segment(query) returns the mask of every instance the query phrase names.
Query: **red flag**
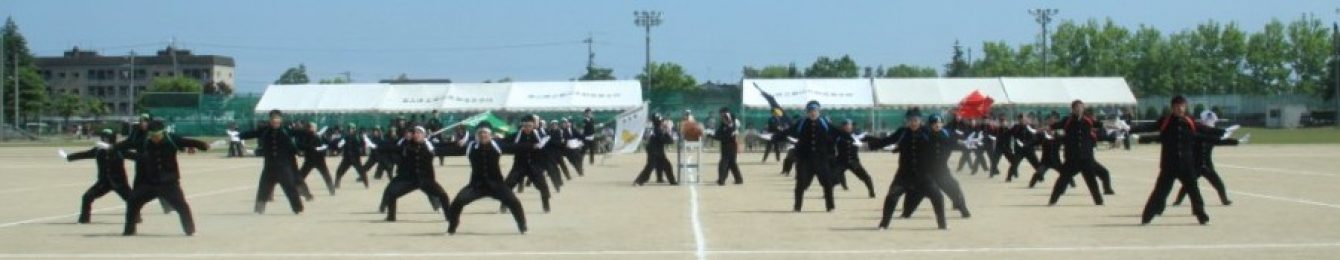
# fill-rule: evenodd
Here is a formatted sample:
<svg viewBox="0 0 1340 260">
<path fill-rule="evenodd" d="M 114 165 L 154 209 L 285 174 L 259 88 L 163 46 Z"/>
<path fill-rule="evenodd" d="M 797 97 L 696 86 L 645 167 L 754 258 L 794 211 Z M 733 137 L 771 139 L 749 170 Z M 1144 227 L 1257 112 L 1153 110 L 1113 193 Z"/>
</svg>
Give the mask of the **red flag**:
<svg viewBox="0 0 1340 260">
<path fill-rule="evenodd" d="M 990 115 L 991 107 L 994 102 L 993 98 L 981 94 L 979 90 L 975 90 L 959 102 L 959 106 L 955 114 L 957 119 L 971 119 L 982 118 Z"/>
</svg>

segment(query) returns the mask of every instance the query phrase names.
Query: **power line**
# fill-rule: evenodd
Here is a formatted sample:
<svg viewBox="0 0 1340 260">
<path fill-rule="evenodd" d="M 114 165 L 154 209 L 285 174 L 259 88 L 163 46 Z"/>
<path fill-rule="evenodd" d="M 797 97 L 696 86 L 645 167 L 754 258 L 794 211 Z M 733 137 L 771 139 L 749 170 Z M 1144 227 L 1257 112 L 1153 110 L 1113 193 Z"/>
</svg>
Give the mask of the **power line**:
<svg viewBox="0 0 1340 260">
<path fill-rule="evenodd" d="M 437 52 L 452 52 L 479 51 L 532 48 L 575 45 L 580 45 L 585 43 L 581 40 L 567 40 L 561 41 L 501 45 L 481 46 L 445 47 L 417 48 L 316 48 L 300 47 L 278 46 L 244 45 L 212 43 L 189 42 L 190 45 L 216 48 L 266 51 L 305 52 L 371 52 L 394 53 Z"/>
</svg>

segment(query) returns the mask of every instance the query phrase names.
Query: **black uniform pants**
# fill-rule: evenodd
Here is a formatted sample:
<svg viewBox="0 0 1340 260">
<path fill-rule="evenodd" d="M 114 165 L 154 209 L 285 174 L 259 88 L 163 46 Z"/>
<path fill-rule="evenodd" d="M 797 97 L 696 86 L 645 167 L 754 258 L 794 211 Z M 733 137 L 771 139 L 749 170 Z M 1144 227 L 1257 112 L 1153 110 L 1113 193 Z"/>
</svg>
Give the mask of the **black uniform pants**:
<svg viewBox="0 0 1340 260">
<path fill-rule="evenodd" d="M 94 201 L 110 192 L 115 192 L 124 201 L 129 201 L 132 191 L 127 182 L 127 178 L 123 172 L 119 175 L 107 176 L 100 175 L 95 183 L 83 194 L 78 222 L 83 223 L 88 223 L 91 219 L 91 206 Z"/>
<path fill-rule="evenodd" d="M 564 157 L 572 166 L 577 172 L 579 176 L 584 176 L 584 169 L 582 160 L 583 150 L 577 149 L 566 149 L 562 152 L 564 153 Z"/>
<path fill-rule="evenodd" d="M 230 141 L 228 149 L 228 157 L 242 157 L 244 152 L 242 142 L 238 141 Z"/>
<path fill-rule="evenodd" d="M 296 182 L 296 168 L 293 158 L 266 158 L 264 161 L 256 199 L 255 208 L 255 213 L 264 213 L 265 205 L 273 196 L 274 188 L 277 184 L 284 192 L 294 213 L 300 213 L 303 209 L 302 201 L 299 194 Z"/>
<path fill-rule="evenodd" d="M 775 161 L 779 161 L 782 159 L 782 155 L 785 142 L 786 144 L 786 139 L 777 140 L 775 137 L 774 139 L 765 141 L 765 151 L 763 155 L 762 161 L 766 162 L 769 155 L 771 153 L 775 154 L 774 159 Z"/>
<path fill-rule="evenodd" d="M 650 151 L 652 152 L 648 152 L 647 164 L 634 180 L 634 184 L 643 184 L 648 181 L 652 172 L 655 171 L 658 183 L 662 181 L 662 175 L 667 178 L 672 185 L 677 184 L 673 166 L 664 152 Z"/>
<path fill-rule="evenodd" d="M 887 228 L 896 209 L 897 202 L 902 196 L 912 192 L 925 196 L 930 199 L 935 212 L 938 228 L 943 229 L 948 228 L 944 215 L 943 195 L 933 180 L 917 180 L 904 184 L 895 180 L 891 185 L 884 202 L 881 220 L 879 226 L 881 228 Z M 913 196 L 907 196 L 910 201 Z"/>
<path fill-rule="evenodd" d="M 1035 152 L 1031 150 L 1024 150 L 1022 149 L 1017 151 L 1014 155 L 1009 158 L 1010 167 L 1008 171 L 1006 181 L 1010 181 L 1014 178 L 1019 178 L 1018 169 L 1021 163 L 1026 160 L 1034 169 L 1040 168 L 1038 158 Z"/>
<path fill-rule="evenodd" d="M 396 201 L 401 197 L 415 190 L 420 190 L 431 200 L 436 200 L 430 204 L 437 205 L 449 205 L 450 200 L 444 189 L 434 180 L 421 180 L 401 177 L 403 178 L 393 178 L 384 191 L 381 205 L 385 206 L 387 215 L 385 220 L 392 221 L 396 220 L 397 205 Z M 449 215 L 444 212 L 444 220 L 449 220 Z"/>
<path fill-rule="evenodd" d="M 794 191 L 794 202 L 793 211 L 799 211 L 802 209 L 804 194 L 815 178 L 817 178 L 822 189 L 825 202 L 826 210 L 830 211 L 835 208 L 835 204 L 833 194 L 834 183 L 836 178 L 832 176 L 832 167 L 827 160 L 829 158 L 819 158 L 819 156 L 807 156 L 798 159 L 797 165 L 796 184 Z"/>
<path fill-rule="evenodd" d="M 875 196 L 872 179 L 859 160 L 852 160 L 848 162 L 842 162 L 836 163 L 833 172 L 834 175 L 838 177 L 838 183 L 842 186 L 843 190 L 848 190 L 847 180 L 845 172 L 849 170 L 861 181 L 864 183 L 868 190 L 869 197 L 874 198 Z"/>
<path fill-rule="evenodd" d="M 1145 206 L 1142 216 L 1142 223 L 1149 223 L 1155 215 L 1161 215 L 1166 205 L 1166 199 L 1170 194 L 1174 180 L 1180 182 L 1187 192 L 1191 200 L 1193 214 L 1203 221 L 1208 218 L 1204 208 L 1204 203 L 1197 185 L 1197 177 L 1195 173 L 1187 168 L 1182 169 L 1161 170 L 1158 176 L 1153 190 Z"/>
<path fill-rule="evenodd" d="M 737 161 L 737 146 L 723 146 L 720 159 L 718 165 L 718 176 L 717 183 L 720 185 L 725 185 L 728 174 L 734 178 L 734 183 L 738 184 L 742 184 L 743 182 L 742 176 Z"/>
<path fill-rule="evenodd" d="M 132 235 L 137 233 L 136 226 L 139 219 L 140 221 L 140 211 L 146 203 L 156 198 L 162 200 L 173 207 L 178 212 L 183 230 L 188 235 L 192 235 L 195 231 L 195 227 L 191 211 L 178 182 L 170 184 L 154 184 L 140 185 L 132 191 L 127 206 L 125 225 L 123 235 Z"/>
<path fill-rule="evenodd" d="M 1049 205 L 1055 205 L 1061 196 L 1065 191 L 1069 184 L 1077 174 L 1082 176 L 1084 181 L 1090 192 L 1094 202 L 1097 205 L 1103 205 L 1103 198 L 1095 177 L 1099 170 L 1095 161 L 1090 157 L 1082 157 L 1068 158 L 1058 170 L 1059 174 L 1049 201 Z"/>
<path fill-rule="evenodd" d="M 299 171 L 298 182 L 305 196 L 311 197 L 311 193 L 305 180 L 312 170 L 317 170 L 321 176 L 331 196 L 335 194 L 334 182 L 329 172 L 325 159 L 324 154 L 317 154 L 315 155 L 309 155 L 305 157 L 305 160 Z"/>
<path fill-rule="evenodd" d="M 524 179 L 530 179 L 536 189 L 540 190 L 542 205 L 546 213 L 549 209 L 549 203 L 550 195 L 549 188 L 545 180 L 543 167 L 539 165 L 514 165 L 503 182 L 507 188 L 517 187 L 523 183 L 520 182 Z M 535 163 L 539 164 L 540 162 Z"/>
<path fill-rule="evenodd" d="M 352 167 L 359 176 L 357 180 L 363 182 L 366 189 L 369 185 L 367 179 L 366 169 L 360 161 L 361 159 L 359 156 L 347 154 L 343 154 L 339 166 L 337 166 L 335 182 L 334 183 L 336 187 L 339 187 L 343 176 L 348 169 Z"/>
<path fill-rule="evenodd" d="M 958 182 L 952 175 L 948 174 L 948 167 L 946 166 L 944 170 L 944 174 L 935 174 L 935 185 L 950 199 L 952 207 L 960 211 L 963 217 L 971 216 L 967 208 L 965 196 Z M 908 199 L 904 204 L 905 206 L 901 216 L 908 219 L 915 211 L 924 197 L 920 192 L 907 192 Z"/>
<path fill-rule="evenodd" d="M 447 210 L 449 226 L 448 232 L 454 234 L 460 224 L 460 216 L 464 207 L 479 199 L 487 197 L 499 200 L 503 206 L 507 208 L 515 220 L 518 228 L 524 232 L 526 229 L 526 221 L 523 208 L 517 197 L 502 183 L 491 183 L 484 185 L 472 185 L 462 188 L 457 194 L 456 199 Z"/>
</svg>

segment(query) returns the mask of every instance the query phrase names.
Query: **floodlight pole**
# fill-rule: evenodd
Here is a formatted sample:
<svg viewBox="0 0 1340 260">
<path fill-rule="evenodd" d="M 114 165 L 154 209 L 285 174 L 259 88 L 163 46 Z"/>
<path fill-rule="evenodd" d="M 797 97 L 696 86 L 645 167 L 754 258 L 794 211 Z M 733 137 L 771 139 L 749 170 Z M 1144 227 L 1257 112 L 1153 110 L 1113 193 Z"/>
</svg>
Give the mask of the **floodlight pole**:
<svg viewBox="0 0 1340 260">
<path fill-rule="evenodd" d="M 1042 67 L 1043 71 L 1042 76 L 1046 77 L 1049 75 L 1048 56 L 1049 51 L 1048 44 L 1048 24 L 1052 21 L 1052 17 L 1057 14 L 1060 10 L 1047 8 L 1039 8 L 1037 9 L 1029 10 L 1029 13 L 1035 17 L 1035 21 L 1041 26 L 1042 32 Z"/>
<path fill-rule="evenodd" d="M 651 42 L 650 31 L 652 27 L 659 26 L 662 22 L 660 11 L 651 11 L 643 10 L 643 11 L 634 11 L 636 25 L 645 29 L 645 50 L 646 64 L 644 68 L 644 73 L 646 82 L 643 86 L 643 91 L 649 90 L 652 81 L 650 47 Z"/>
</svg>

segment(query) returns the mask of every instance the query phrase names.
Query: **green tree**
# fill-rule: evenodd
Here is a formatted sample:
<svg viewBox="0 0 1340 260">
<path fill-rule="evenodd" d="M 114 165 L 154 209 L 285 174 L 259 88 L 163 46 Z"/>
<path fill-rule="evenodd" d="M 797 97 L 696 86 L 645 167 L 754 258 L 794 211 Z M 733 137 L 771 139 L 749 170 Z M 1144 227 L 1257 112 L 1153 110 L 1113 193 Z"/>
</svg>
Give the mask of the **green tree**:
<svg viewBox="0 0 1340 260">
<path fill-rule="evenodd" d="M 85 109 L 88 103 L 78 96 L 70 94 L 58 94 L 55 98 L 49 105 L 49 109 L 58 115 L 62 117 L 63 120 L 62 125 L 68 125 L 70 117 L 82 113 Z"/>
<path fill-rule="evenodd" d="M 690 75 L 686 74 L 681 66 L 674 63 L 667 62 L 663 63 L 652 63 L 650 69 L 653 79 L 649 89 L 653 91 L 665 91 L 669 90 L 678 91 L 698 91 L 699 87 L 695 79 Z M 643 82 L 647 82 L 647 76 L 645 72 L 636 76 L 637 79 Z"/>
<path fill-rule="evenodd" d="M 804 76 L 810 78 L 855 78 L 860 76 L 860 67 L 847 55 L 843 55 L 841 58 L 833 59 L 823 56 L 819 57 L 810 67 L 805 70 Z"/>
<path fill-rule="evenodd" d="M 1288 25 L 1286 31 L 1287 38 L 1291 48 L 1287 53 L 1287 63 L 1293 74 L 1289 81 L 1288 88 L 1291 93 L 1310 95 L 1321 95 L 1327 88 L 1322 85 L 1327 77 L 1326 63 L 1330 56 L 1331 46 L 1330 32 L 1324 27 L 1319 19 L 1312 15 L 1304 14 L 1299 19 L 1295 20 Z"/>
<path fill-rule="evenodd" d="M 743 74 L 745 78 L 798 78 L 803 77 L 799 73 L 794 64 L 788 65 L 770 65 L 766 66 L 761 69 L 757 69 L 747 66 L 743 68 Z"/>
<path fill-rule="evenodd" d="M 956 39 L 953 49 L 951 60 L 948 64 L 945 65 L 945 77 L 965 77 L 970 76 L 970 66 L 964 57 L 965 55 L 959 42 Z"/>
<path fill-rule="evenodd" d="M 903 64 L 899 64 L 899 65 L 889 68 L 884 72 L 882 73 L 882 77 L 897 78 L 919 78 L 936 77 L 937 73 L 935 69 L 930 67 L 925 67 Z"/>
<path fill-rule="evenodd" d="M 310 81 L 306 73 L 305 64 L 300 64 L 296 67 L 292 67 L 287 70 L 273 83 L 279 85 L 304 84 L 310 83 Z"/>
<path fill-rule="evenodd" d="M 608 68 L 592 67 L 588 66 L 586 69 L 586 73 L 579 78 L 579 80 L 587 81 L 590 80 L 612 80 L 616 79 L 612 73 L 612 69 Z"/>
<path fill-rule="evenodd" d="M 13 19 L 8 17 L 1 31 L 4 36 L 4 65 L 0 67 L 5 69 L 4 77 L 0 78 L 0 82 L 8 83 L 3 99 L 7 101 L 14 100 L 15 94 L 12 88 L 15 77 L 19 80 L 19 105 L 23 116 L 28 118 L 37 117 L 47 102 L 47 89 L 46 84 L 33 63 L 33 57 L 26 44 L 26 40 Z M 14 114 L 12 102 L 0 109 L 7 114 Z M 15 124 L 21 122 L 21 118 L 11 118 L 10 122 Z M 18 72 L 15 76 L 13 65 L 16 60 L 18 64 Z"/>
<path fill-rule="evenodd" d="M 177 76 L 173 77 L 162 77 L 154 78 L 147 92 L 177 92 L 200 93 L 202 92 L 203 86 L 200 82 L 190 78 L 181 76 Z"/>
<path fill-rule="evenodd" d="M 334 77 L 332 78 L 328 78 L 319 80 L 318 83 L 321 84 L 347 84 L 351 82 L 345 77 Z"/>
<path fill-rule="evenodd" d="M 1288 92 L 1286 88 L 1288 78 L 1291 72 L 1286 66 L 1288 61 L 1288 51 L 1292 48 L 1285 38 L 1285 25 L 1278 20 L 1273 20 L 1266 24 L 1263 30 L 1252 34 L 1248 40 L 1248 50 L 1246 58 L 1246 66 L 1249 72 L 1249 93 L 1258 94 L 1282 94 Z"/>
<path fill-rule="evenodd" d="M 100 117 L 106 115 L 110 113 L 109 109 L 103 101 L 98 98 L 94 97 L 86 97 L 86 103 L 84 112 L 88 114 L 88 116 L 92 117 L 94 121 L 100 120 Z"/>
</svg>

